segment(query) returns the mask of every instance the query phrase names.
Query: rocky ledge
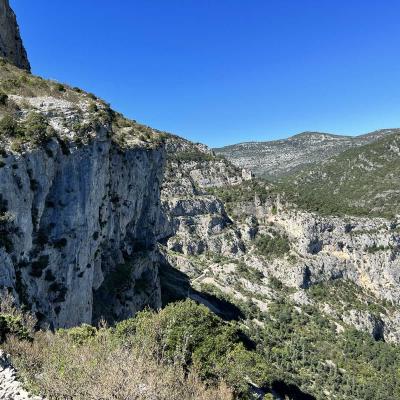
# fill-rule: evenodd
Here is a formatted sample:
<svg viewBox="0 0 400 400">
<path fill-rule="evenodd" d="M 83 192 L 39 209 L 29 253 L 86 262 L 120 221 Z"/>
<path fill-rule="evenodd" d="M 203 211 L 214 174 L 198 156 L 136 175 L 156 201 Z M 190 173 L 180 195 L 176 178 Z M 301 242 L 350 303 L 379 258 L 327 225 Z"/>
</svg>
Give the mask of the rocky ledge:
<svg viewBox="0 0 400 400">
<path fill-rule="evenodd" d="M 24 390 L 22 383 L 18 380 L 17 371 L 13 367 L 9 361 L 8 357 L 0 349 L 0 399 L 5 400 L 45 400 L 44 398 L 37 396 L 33 396 L 29 393 Z"/>
</svg>

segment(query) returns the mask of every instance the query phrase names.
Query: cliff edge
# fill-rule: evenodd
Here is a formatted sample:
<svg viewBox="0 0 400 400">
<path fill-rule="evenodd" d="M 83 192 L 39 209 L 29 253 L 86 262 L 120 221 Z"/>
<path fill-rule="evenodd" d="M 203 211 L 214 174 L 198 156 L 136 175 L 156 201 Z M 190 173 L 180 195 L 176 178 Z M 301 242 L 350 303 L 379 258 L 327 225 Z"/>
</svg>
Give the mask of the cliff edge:
<svg viewBox="0 0 400 400">
<path fill-rule="evenodd" d="M 20 34 L 15 14 L 11 8 L 8 0 L 0 0 L 0 55 L 16 66 L 23 69 L 30 71 L 30 65 Z"/>
</svg>

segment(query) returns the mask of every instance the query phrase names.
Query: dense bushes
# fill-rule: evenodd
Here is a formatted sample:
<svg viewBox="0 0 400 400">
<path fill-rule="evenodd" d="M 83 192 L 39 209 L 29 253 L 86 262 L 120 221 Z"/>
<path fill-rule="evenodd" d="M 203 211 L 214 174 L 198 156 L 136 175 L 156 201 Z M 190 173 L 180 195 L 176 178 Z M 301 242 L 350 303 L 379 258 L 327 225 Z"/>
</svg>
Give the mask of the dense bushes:
<svg viewBox="0 0 400 400">
<path fill-rule="evenodd" d="M 8 252 L 12 252 L 14 248 L 13 239 L 13 235 L 18 232 L 15 226 L 14 227 L 13 215 L 8 212 L 8 201 L 4 200 L 2 194 L 0 194 L 0 248 L 4 248 Z"/>
<path fill-rule="evenodd" d="M 96 338 L 98 332 L 96 328 L 90 325 L 86 324 L 82 324 L 82 325 L 74 328 L 68 329 L 60 329 L 58 332 L 59 336 L 66 337 L 66 339 L 77 345 L 82 345 L 88 342 L 92 339 Z"/>
<path fill-rule="evenodd" d="M 209 154 L 198 151 L 192 150 L 194 151 L 182 151 L 176 152 L 176 153 L 169 156 L 169 160 L 171 161 L 180 162 L 195 162 L 214 161 L 218 158 L 212 154 Z"/>
<path fill-rule="evenodd" d="M 36 112 L 31 112 L 24 121 L 18 122 L 13 116 L 6 114 L 0 121 L 0 138 L 11 138 L 16 146 L 16 148 L 23 143 L 32 143 L 36 145 L 42 144 L 55 134 L 54 129 L 50 126 L 46 117 Z"/>
<path fill-rule="evenodd" d="M 24 325 L 22 320 L 20 316 L 16 316 L 8 314 L 0 314 L 0 343 L 4 342 L 7 336 L 11 335 L 15 336 L 20 340 L 30 340 L 31 338 L 30 333 Z"/>
<path fill-rule="evenodd" d="M 16 231 L 13 222 L 12 216 L 8 212 L 2 213 L 0 210 L 0 248 L 4 248 L 8 252 L 13 252 L 14 246 L 12 236 Z"/>
<path fill-rule="evenodd" d="M 41 144 L 47 140 L 53 135 L 54 135 L 54 131 L 49 124 L 47 120 L 43 115 L 38 113 L 32 112 L 28 116 L 22 125 L 23 131 L 26 138 L 30 139 L 33 143 L 37 144 Z"/>
<path fill-rule="evenodd" d="M 232 399 L 232 391 L 245 398 L 248 388 L 248 380 L 261 384 L 268 380 L 269 371 L 261 356 L 254 352 L 247 350 L 241 339 L 242 335 L 236 325 L 225 323 L 206 308 L 187 301 L 166 306 L 161 312 L 143 311 L 134 318 L 122 322 L 111 328 L 103 326 L 97 329 L 87 325 L 66 330 L 61 330 L 54 334 L 49 332 L 37 332 L 32 343 L 27 342 L 18 337 L 9 338 L 5 349 L 11 353 L 13 361 L 29 384 L 30 388 L 51 398 L 96 399 L 124 399 L 129 398 L 152 399 L 155 392 L 159 399 L 222 399 Z"/>
<path fill-rule="evenodd" d="M 178 361 L 182 365 L 186 367 L 194 366 L 202 378 L 209 381 L 218 382 L 221 378 L 234 388 L 237 393 L 246 393 L 248 386 L 246 377 L 250 377 L 253 382 L 260 384 L 266 383 L 268 376 L 268 368 L 256 354 L 246 350 L 241 340 L 241 333 L 235 325 L 223 323 L 219 317 L 209 311 L 206 307 L 197 305 L 193 302 L 188 301 L 168 306 L 158 314 L 147 312 L 142 313 L 136 318 L 137 322 L 136 334 L 140 337 L 146 336 L 146 332 L 156 332 L 158 337 L 150 338 L 158 343 L 157 348 L 163 349 L 167 358 L 171 361 Z"/>
<path fill-rule="evenodd" d="M 268 258 L 282 257 L 290 251 L 290 246 L 288 237 L 286 235 L 282 235 L 275 232 L 273 236 L 268 234 L 259 236 L 256 240 L 255 244 L 257 249 L 260 254 Z"/>
<path fill-rule="evenodd" d="M 102 326 L 95 328 L 88 325 L 56 332 L 36 332 L 31 342 L 24 340 L 24 332 L 21 328 L 21 316 L 8 311 L 8 333 L 14 334 L 2 347 L 12 355 L 12 360 L 32 389 L 54 399 L 153 399 L 155 392 L 160 400 L 179 399 L 204 400 L 251 399 L 248 382 L 268 386 L 278 382 L 284 382 L 314 396 L 318 400 L 326 398 L 326 390 L 332 390 L 338 400 L 374 399 L 383 400 L 400 397 L 397 366 L 400 361 L 400 352 L 398 347 L 373 339 L 367 334 L 348 329 L 339 332 L 336 325 L 326 318 L 313 306 L 294 307 L 282 294 L 270 303 L 268 313 L 259 316 L 262 322 L 251 323 L 252 315 L 248 315 L 247 332 L 257 345 L 248 349 L 242 340 L 243 334 L 235 323 L 225 323 L 204 307 L 189 301 L 172 304 L 159 312 L 143 311 L 134 318 L 119 323 L 113 328 Z M 0 316 L 5 314 L 2 307 Z"/>
<path fill-rule="evenodd" d="M 383 400 L 400 398 L 400 384 L 397 367 L 400 361 L 400 347 L 381 341 L 376 341 L 368 334 L 345 328 L 341 333 L 335 324 L 321 314 L 317 308 L 310 306 L 305 306 L 300 309 L 283 300 L 275 304 L 271 304 L 269 315 L 264 321 L 264 327 L 254 326 L 254 334 L 259 342 L 259 347 L 265 358 L 265 362 L 274 367 L 279 380 L 292 383 L 298 386 L 303 390 L 315 396 L 318 400 L 327 398 L 326 391 L 334 393 L 337 400 L 353 400 L 366 399 Z"/>
<path fill-rule="evenodd" d="M 33 337 L 34 327 L 36 323 L 36 319 L 28 313 L 23 312 L 14 306 L 13 298 L 5 291 L 0 292 L 0 343 L 3 343 L 10 335 L 20 340 L 30 341 Z"/>
<path fill-rule="evenodd" d="M 258 180 L 253 180 L 241 183 L 243 184 L 224 187 L 220 187 L 212 188 L 208 189 L 210 193 L 220 198 L 228 208 L 231 207 L 231 208 L 239 203 L 250 202 L 254 202 L 256 197 L 263 203 L 268 199 L 272 199 L 275 195 L 273 188 L 265 182 Z"/>
<path fill-rule="evenodd" d="M 349 149 L 338 155 L 320 164 L 310 166 L 284 179 L 281 183 L 281 190 L 285 192 L 288 199 L 296 203 L 299 207 L 325 215 L 345 215 L 385 217 L 391 219 L 400 212 L 399 203 L 399 193 L 392 188 L 399 188 L 400 164 L 397 150 L 400 144 L 400 133 L 386 135 L 375 142 L 362 146 Z"/>
<path fill-rule="evenodd" d="M 86 400 L 110 399 L 119 400 L 131 399 L 152 400 L 157 393 L 157 399 L 164 400 L 174 399 L 179 400 L 228 400 L 232 398 L 230 390 L 223 383 L 209 388 L 200 381 L 195 370 L 186 371 L 177 363 L 169 364 L 162 357 L 158 358 L 152 355 L 153 348 L 132 346 L 128 347 L 116 339 L 110 329 L 101 328 L 95 338 L 77 345 L 70 336 L 40 332 L 36 335 L 33 344 L 11 338 L 7 350 L 13 353 L 12 361 L 18 366 L 21 375 L 28 383 L 29 389 L 43 394 L 52 399 L 63 399 Z"/>
<path fill-rule="evenodd" d="M 13 117 L 9 115 L 5 115 L 0 121 L 0 137 L 3 136 L 13 137 L 17 136 L 20 132 L 19 127 L 16 121 Z"/>
</svg>

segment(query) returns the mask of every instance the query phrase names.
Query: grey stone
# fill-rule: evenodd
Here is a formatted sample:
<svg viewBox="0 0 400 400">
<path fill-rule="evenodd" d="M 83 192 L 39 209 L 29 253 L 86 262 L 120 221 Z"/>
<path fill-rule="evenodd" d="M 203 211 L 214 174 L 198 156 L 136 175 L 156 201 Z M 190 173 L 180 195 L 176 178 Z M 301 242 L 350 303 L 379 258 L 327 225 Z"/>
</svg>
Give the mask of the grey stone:
<svg viewBox="0 0 400 400">
<path fill-rule="evenodd" d="M 5 58 L 13 64 L 20 68 L 30 71 L 30 66 L 25 49 L 22 42 L 15 14 L 10 7 L 8 0 L 0 0 L 0 56 Z"/>
</svg>

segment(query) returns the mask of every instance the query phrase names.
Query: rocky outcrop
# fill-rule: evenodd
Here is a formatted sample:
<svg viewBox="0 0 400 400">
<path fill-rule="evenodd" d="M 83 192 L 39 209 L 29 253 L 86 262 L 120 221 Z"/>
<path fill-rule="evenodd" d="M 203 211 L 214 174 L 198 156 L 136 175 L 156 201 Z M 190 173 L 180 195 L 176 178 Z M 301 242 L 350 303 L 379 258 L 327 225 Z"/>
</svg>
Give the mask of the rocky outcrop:
<svg viewBox="0 0 400 400">
<path fill-rule="evenodd" d="M 0 56 L 5 58 L 17 67 L 30 71 L 30 66 L 25 49 L 23 45 L 15 15 L 9 4 L 9 0 L 0 0 Z"/>
<path fill-rule="evenodd" d="M 192 143 L 181 138 L 172 136 L 168 138 L 166 145 L 168 160 L 165 172 L 161 195 L 164 220 L 160 225 L 159 240 L 164 242 L 169 250 L 187 255 L 196 255 L 208 253 L 231 255 L 243 254 L 244 245 L 239 232 L 233 225 L 225 210 L 224 206 L 221 200 L 207 192 L 207 189 L 218 187 L 234 186 L 252 178 L 250 174 L 246 172 L 242 173 L 224 159 L 217 158 L 206 146 Z"/>
<path fill-rule="evenodd" d="M 250 301 L 263 312 L 268 312 L 268 305 L 277 296 L 271 288 L 271 280 L 276 279 L 293 292 L 292 301 L 300 305 L 316 303 L 322 312 L 341 326 L 351 326 L 371 334 L 374 338 L 397 342 L 400 329 L 396 308 L 400 298 L 399 278 L 400 274 L 399 252 L 400 234 L 397 221 L 391 221 L 381 218 L 324 217 L 300 210 L 285 201 L 283 197 L 275 192 L 272 185 L 259 183 L 260 192 L 255 192 L 252 198 L 245 193 L 252 190 L 253 184 L 247 184 L 244 178 L 252 178 L 226 161 L 213 155 L 208 149 L 200 148 L 181 139 L 172 138 L 167 141 L 170 150 L 162 192 L 162 201 L 165 220 L 161 226 L 161 239 L 165 243 L 168 262 L 189 277 L 195 287 L 200 290 L 203 285 L 210 286 L 240 302 Z M 353 304 L 343 297 L 342 309 L 332 309 L 322 301 L 313 300 L 308 294 L 311 287 L 318 284 L 331 284 L 338 279 L 353 297 L 360 300 Z M 259 253 L 256 243 L 261 236 L 278 236 L 287 238 L 290 248 L 289 252 L 280 256 L 265 256 Z M 229 215 L 223 201 L 215 194 L 224 192 L 229 200 Z M 209 191 L 210 188 L 221 188 L 222 192 Z M 356 287 L 349 286 L 345 282 L 352 282 Z M 360 288 L 358 293 L 351 293 L 356 288 Z M 374 309 L 367 304 L 377 304 Z"/>
<path fill-rule="evenodd" d="M 17 371 L 13 367 L 10 362 L 7 356 L 0 349 L 0 399 L 9 400 L 45 400 L 41 397 L 37 396 L 33 396 L 29 393 L 24 390 L 21 382 L 17 378 Z"/>
<path fill-rule="evenodd" d="M 349 279 L 361 287 L 369 290 L 379 297 L 394 303 L 398 303 L 400 299 L 400 288 L 398 284 L 400 277 L 400 260 L 399 256 L 400 240 L 399 222 L 376 218 L 355 218 L 321 217 L 314 214 L 293 210 L 287 210 L 270 217 L 270 221 L 283 228 L 290 238 L 294 250 L 298 256 L 298 265 L 301 265 L 301 279 L 294 277 L 295 272 L 284 273 L 282 277 L 288 284 L 293 277 L 293 282 L 303 282 L 302 285 L 306 287 L 319 282 L 339 278 Z"/>
<path fill-rule="evenodd" d="M 123 146 L 115 141 L 112 125 L 106 122 L 91 126 L 88 140 L 83 143 L 68 124 L 61 127 L 58 118 L 69 116 L 72 121 L 84 114 L 88 119 L 91 115 L 84 103 L 77 112 L 67 101 L 33 98 L 38 111 L 47 117 L 54 130 L 54 136 L 41 145 L 25 147 L 24 151 L 14 151 L 6 147 L 1 158 L 0 177 L 0 221 L 2 234 L 0 250 L 0 286 L 12 291 L 20 303 L 28 304 L 40 319 L 54 328 L 90 323 L 101 316 L 117 319 L 128 317 L 148 305 L 156 308 L 160 306 L 160 293 L 156 253 L 155 227 L 159 218 L 160 206 L 159 192 L 164 164 L 164 151 L 162 146 L 137 141 Z M 32 99 L 15 97 L 14 101 L 27 103 Z"/>
</svg>

